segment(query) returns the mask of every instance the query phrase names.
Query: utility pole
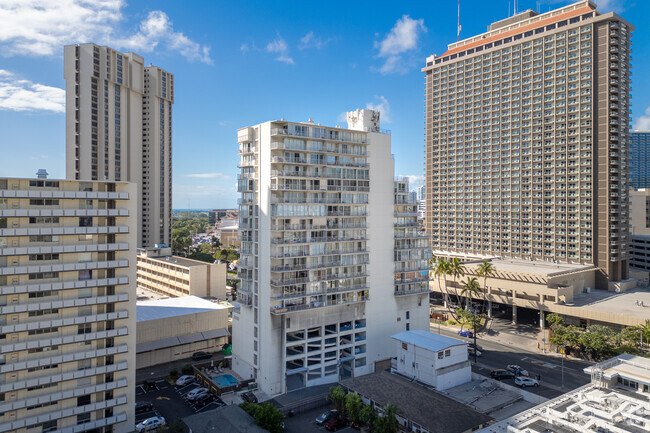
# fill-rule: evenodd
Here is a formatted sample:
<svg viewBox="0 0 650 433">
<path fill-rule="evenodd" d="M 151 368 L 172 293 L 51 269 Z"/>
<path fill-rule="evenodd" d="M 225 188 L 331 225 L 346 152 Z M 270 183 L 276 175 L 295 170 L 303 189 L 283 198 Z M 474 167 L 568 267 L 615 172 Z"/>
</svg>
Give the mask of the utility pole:
<svg viewBox="0 0 650 433">
<path fill-rule="evenodd" d="M 566 347 L 563 343 L 562 348 L 562 389 L 564 389 L 564 358 L 566 355 Z"/>
<path fill-rule="evenodd" d="M 474 319 L 473 322 L 473 326 L 474 352 L 474 364 L 477 364 L 477 354 L 478 350 L 476 342 L 477 338 L 476 331 L 476 309 L 474 309 L 473 312 Z"/>
</svg>

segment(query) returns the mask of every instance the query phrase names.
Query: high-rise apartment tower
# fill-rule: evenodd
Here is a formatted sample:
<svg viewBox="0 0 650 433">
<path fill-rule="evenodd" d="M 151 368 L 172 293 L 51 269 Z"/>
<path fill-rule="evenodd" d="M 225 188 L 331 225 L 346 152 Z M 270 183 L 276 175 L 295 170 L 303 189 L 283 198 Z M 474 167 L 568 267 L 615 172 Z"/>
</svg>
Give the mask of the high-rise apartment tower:
<svg viewBox="0 0 650 433">
<path fill-rule="evenodd" d="M 143 58 L 135 53 L 120 53 L 110 48 L 89 43 L 77 45 L 66 46 L 64 52 L 64 74 L 66 81 L 66 175 L 68 179 L 91 180 L 129 181 L 137 184 L 140 199 L 138 225 L 138 247 L 149 247 L 159 244 L 171 244 L 172 170 L 172 105 L 174 101 L 174 78 L 172 74 L 154 66 L 145 66 Z"/>
<path fill-rule="evenodd" d="M 336 382 L 342 378 L 356 376 L 375 371 L 375 362 L 390 360 L 394 350 L 391 335 L 410 329 L 428 329 L 428 239 L 418 236 L 416 205 L 408 200 L 408 181 L 393 182 L 394 162 L 391 156 L 390 136 L 379 131 L 379 113 L 371 110 L 358 110 L 348 114 L 348 129 L 279 120 L 240 129 L 238 135 L 241 173 L 237 184 L 241 195 L 239 213 L 240 250 L 238 304 L 233 315 L 233 369 L 241 376 L 255 379 L 263 391 L 272 395 L 312 385 Z"/>
<path fill-rule="evenodd" d="M 630 188 L 635 189 L 645 188 L 644 189 L 650 188 L 650 131 L 639 131 L 635 130 L 630 132 Z"/>
<path fill-rule="evenodd" d="M 431 236 L 434 252 L 477 257 L 502 257 L 595 265 L 598 269 L 596 287 L 628 278 L 628 163 L 631 38 L 633 26 L 614 13 L 600 13 L 592 2 L 583 1 L 543 14 L 527 11 L 490 25 L 487 32 L 449 45 L 445 53 L 428 57 L 423 71 L 426 78 L 426 231 Z"/>
<path fill-rule="evenodd" d="M 137 208 L 136 184 L 122 182 L 110 182 L 0 178 L 0 397 L 0 432 L 131 432 L 134 426 L 135 333 L 135 244 L 132 237 L 136 230 Z"/>
</svg>

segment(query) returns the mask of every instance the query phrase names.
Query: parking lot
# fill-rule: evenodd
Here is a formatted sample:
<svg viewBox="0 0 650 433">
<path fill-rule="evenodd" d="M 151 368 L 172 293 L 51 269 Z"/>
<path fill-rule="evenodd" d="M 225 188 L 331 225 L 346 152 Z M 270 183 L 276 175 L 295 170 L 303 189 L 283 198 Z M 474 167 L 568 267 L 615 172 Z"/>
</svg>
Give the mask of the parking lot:
<svg viewBox="0 0 650 433">
<path fill-rule="evenodd" d="M 309 410 L 285 419 L 285 433 L 299 433 L 320 432 L 322 433 L 328 431 L 322 426 L 320 426 L 315 423 L 315 419 L 324 412 L 333 409 L 333 407 L 325 406 L 318 408 Z M 337 432 L 353 432 L 357 431 L 348 426 L 344 428 L 337 430 Z"/>
<path fill-rule="evenodd" d="M 160 380 L 153 382 L 153 387 L 148 388 L 142 383 L 136 385 L 136 402 L 150 402 L 153 406 L 153 410 L 136 415 L 136 424 L 147 418 L 155 416 L 161 416 L 165 418 L 168 425 L 175 421 L 197 413 L 213 410 L 225 404 L 219 397 L 202 407 L 198 407 L 192 402 L 186 400 L 185 395 L 198 386 L 195 384 L 190 384 L 182 387 L 178 387 L 171 385 L 165 380 Z"/>
</svg>

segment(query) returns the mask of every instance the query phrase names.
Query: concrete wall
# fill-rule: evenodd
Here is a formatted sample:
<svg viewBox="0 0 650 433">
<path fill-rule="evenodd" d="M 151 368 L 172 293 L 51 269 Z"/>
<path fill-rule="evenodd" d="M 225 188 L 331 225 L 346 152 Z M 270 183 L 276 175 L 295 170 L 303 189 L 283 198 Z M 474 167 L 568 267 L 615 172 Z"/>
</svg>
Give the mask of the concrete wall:
<svg viewBox="0 0 650 433">
<path fill-rule="evenodd" d="M 450 355 L 444 357 L 445 349 L 440 352 L 428 350 L 411 344 L 407 344 L 400 341 L 395 341 L 395 345 L 397 352 L 397 357 L 396 368 L 398 373 L 410 378 L 414 378 L 435 388 L 440 391 L 446 389 L 471 381 L 471 368 L 469 364 L 459 369 L 441 373 L 440 369 L 460 364 L 467 363 L 468 357 L 467 346 L 464 344 L 448 348 Z M 443 358 L 439 360 L 438 353 L 442 353 Z M 406 344 L 406 349 L 404 349 L 404 344 Z"/>
<path fill-rule="evenodd" d="M 228 343 L 228 337 L 219 337 L 221 338 L 209 339 L 193 343 L 180 345 L 161 349 L 147 352 L 138 353 L 136 357 L 136 364 L 138 369 L 189 358 L 193 353 L 198 351 L 211 352 L 219 352 L 224 344 Z"/>
</svg>

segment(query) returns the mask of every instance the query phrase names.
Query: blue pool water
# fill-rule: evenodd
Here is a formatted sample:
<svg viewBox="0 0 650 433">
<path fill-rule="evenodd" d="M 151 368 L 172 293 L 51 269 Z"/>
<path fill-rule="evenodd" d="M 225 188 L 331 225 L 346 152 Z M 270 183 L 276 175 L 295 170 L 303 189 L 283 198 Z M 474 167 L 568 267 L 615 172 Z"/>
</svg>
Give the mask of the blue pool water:
<svg viewBox="0 0 650 433">
<path fill-rule="evenodd" d="M 218 386 L 222 388 L 238 384 L 238 379 L 233 376 L 229 374 L 221 374 L 223 375 L 218 375 L 213 377 L 212 379 Z"/>
</svg>

